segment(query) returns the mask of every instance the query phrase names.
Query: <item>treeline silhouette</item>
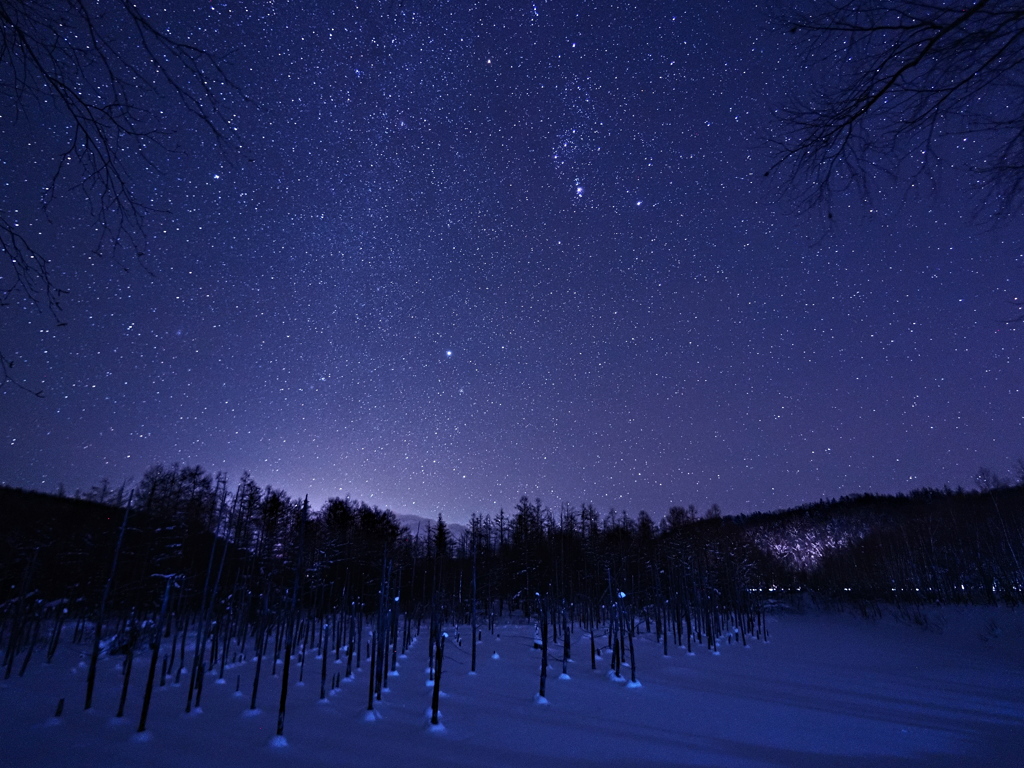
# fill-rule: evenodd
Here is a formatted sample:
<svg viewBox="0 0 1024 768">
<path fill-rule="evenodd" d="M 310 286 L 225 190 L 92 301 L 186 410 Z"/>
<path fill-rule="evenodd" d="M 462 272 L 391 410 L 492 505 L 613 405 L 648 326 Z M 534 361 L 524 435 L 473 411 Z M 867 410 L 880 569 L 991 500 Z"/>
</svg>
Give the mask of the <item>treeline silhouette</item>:
<svg viewBox="0 0 1024 768">
<path fill-rule="evenodd" d="M 1024 581 L 1024 484 L 1002 484 L 977 491 L 925 489 L 898 496 L 856 495 L 771 513 L 723 517 L 716 507 L 702 514 L 694 507 L 673 507 L 661 518 L 565 505 L 554 511 L 524 496 L 512 512 L 473 517 L 457 537 L 441 517 L 410 532 L 391 512 L 349 499 L 332 498 L 317 510 L 277 489 L 261 487 L 247 474 L 230 490 L 225 477 L 194 466 L 153 467 L 133 489 L 97 487 L 80 499 L 0 487 L 0 584 L 5 612 L 22 597 L 67 603 L 84 612 L 96 610 L 117 548 L 118 563 L 109 597 L 112 610 L 142 609 L 160 598 L 164 583 L 153 574 L 175 575 L 175 605 L 195 611 L 206 600 L 251 612 L 294 599 L 303 609 L 325 609 L 340 603 L 375 604 L 385 561 L 393 572 L 392 585 L 404 611 L 443 600 L 451 609 L 470 611 L 470 586 L 475 578 L 478 612 L 530 611 L 536 596 L 577 607 L 602 605 L 622 591 L 635 606 L 714 602 L 740 608 L 767 595 L 809 590 L 823 599 L 1018 603 Z M 211 561 L 219 577 L 216 594 L 208 593 Z M 300 571 L 296 594 L 292 595 L 297 567 Z"/>
</svg>

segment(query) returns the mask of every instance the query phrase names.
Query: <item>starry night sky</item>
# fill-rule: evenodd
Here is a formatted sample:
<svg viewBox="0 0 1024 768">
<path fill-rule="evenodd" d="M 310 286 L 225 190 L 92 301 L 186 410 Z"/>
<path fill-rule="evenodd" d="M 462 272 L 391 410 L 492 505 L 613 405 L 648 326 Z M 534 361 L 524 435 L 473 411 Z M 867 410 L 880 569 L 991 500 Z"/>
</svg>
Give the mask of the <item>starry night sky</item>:
<svg viewBox="0 0 1024 768">
<path fill-rule="evenodd" d="M 28 386 L 45 390 L 41 400 L 9 385 L 0 390 L 0 483 L 52 491 L 134 481 L 153 463 L 196 463 L 236 480 L 241 471 L 314 503 L 345 494 L 385 508 L 459 521 L 513 507 L 519 495 L 662 516 L 672 504 L 720 505 L 725 513 L 765 511 L 857 492 L 901 492 L 924 486 L 970 486 L 980 465 L 1004 474 L 1024 452 L 1024 332 L 1010 320 L 1024 283 L 1024 222 L 976 220 L 967 178 L 947 172 L 934 188 L 882 190 L 871 202 L 839 198 L 831 223 L 819 211 L 801 212 L 763 175 L 771 161 L 762 146 L 774 109 L 808 77 L 793 46 L 754 2 L 451 3 L 229 2 L 154 14 L 179 34 L 218 53 L 250 102 L 225 94 L 243 150 L 218 150 L 207 131 L 167 109 L 186 151 L 134 176 L 145 199 L 168 213 L 149 217 L 150 247 L 140 264 L 87 257 L 82 209 L 70 203 L 32 225 L 67 296 L 62 328 L 46 313 L 20 305 L 1 310 L 2 347 Z M 9 174 L 2 203 L 31 217 L 52 151 L 39 124 L 2 122 Z"/>
</svg>

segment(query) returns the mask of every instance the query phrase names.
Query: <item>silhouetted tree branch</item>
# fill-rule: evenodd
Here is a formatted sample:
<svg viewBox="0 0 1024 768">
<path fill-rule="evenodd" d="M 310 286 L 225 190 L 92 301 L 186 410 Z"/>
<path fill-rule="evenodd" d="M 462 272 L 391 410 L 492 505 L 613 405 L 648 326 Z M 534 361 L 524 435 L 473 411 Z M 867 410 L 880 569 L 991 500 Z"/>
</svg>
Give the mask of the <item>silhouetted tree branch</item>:
<svg viewBox="0 0 1024 768">
<path fill-rule="evenodd" d="M 943 166 L 963 167 L 975 172 L 985 201 L 1001 214 L 1016 212 L 1024 201 L 1024 4 L 1018 0 L 978 0 L 961 4 L 947 0 L 834 0 L 830 2 L 805 2 L 778 19 L 798 41 L 810 80 L 804 93 L 778 112 L 778 123 L 770 140 L 776 155 L 768 175 L 776 172 L 800 202 L 809 205 L 829 204 L 832 193 L 854 189 L 866 195 L 880 175 L 917 181 Z"/>
<path fill-rule="evenodd" d="M 133 187 L 133 171 L 156 164 L 165 153 L 179 151 L 172 138 L 182 112 L 197 121 L 221 144 L 231 144 L 233 130 L 223 99 L 237 90 L 217 59 L 202 48 L 173 36 L 130 0 L 0 0 L 0 106 L 9 122 L 28 121 L 32 134 L 57 137 L 52 162 L 35 185 L 43 190 L 35 211 L 28 211 L 30 201 L 5 199 L 0 204 L 0 251 L 4 256 L 0 274 L 0 306 L 24 301 L 60 319 L 62 287 L 55 284 L 48 266 L 54 256 L 32 239 L 25 224 L 36 214 L 49 215 L 55 200 L 71 198 L 94 227 L 93 252 L 116 259 L 141 257 L 146 247 L 145 216 L 153 210 L 150 202 Z M 0 386 L 12 380 L 10 357 L 0 359 Z M 7 161 L 19 147 L 0 147 L 0 161 Z"/>
</svg>

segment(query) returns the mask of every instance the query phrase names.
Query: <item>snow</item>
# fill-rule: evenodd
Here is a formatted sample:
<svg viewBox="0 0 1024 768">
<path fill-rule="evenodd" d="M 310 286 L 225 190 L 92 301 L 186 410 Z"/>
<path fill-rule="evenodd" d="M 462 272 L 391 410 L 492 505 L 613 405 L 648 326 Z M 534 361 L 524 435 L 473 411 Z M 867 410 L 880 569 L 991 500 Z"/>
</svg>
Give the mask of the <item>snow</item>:
<svg viewBox="0 0 1024 768">
<path fill-rule="evenodd" d="M 228 686 L 204 685 L 202 711 L 184 715 L 187 682 L 155 689 L 146 734 L 136 734 L 144 678 L 137 658 L 125 718 L 114 718 L 120 692 L 120 658 L 101 659 L 94 709 L 83 712 L 88 647 L 63 643 L 51 665 L 33 659 L 25 676 L 0 682 L 0 768 L 99 768 L 213 766 L 218 768 L 356 766 L 719 766 L 724 768 L 934 766 L 1015 766 L 1024 747 L 1024 609 L 946 608 L 929 612 L 928 629 L 889 617 L 871 621 L 844 614 L 790 613 L 769 617 L 770 643 L 753 640 L 748 648 L 722 639 L 719 656 L 695 647 L 695 656 L 670 646 L 668 658 L 651 634 L 636 637 L 636 670 L 644 686 L 632 689 L 607 677 L 610 655 L 600 656 L 597 671 L 590 670 L 589 641 L 581 632 L 574 637 L 574 675 L 547 686 L 544 706 L 537 706 L 539 672 L 532 625 L 496 627 L 503 637 L 501 658 L 482 655 L 471 677 L 467 652 L 450 643 L 443 668 L 444 727 L 429 726 L 430 695 L 420 674 L 426 651 L 413 647 L 405 674 L 390 679 L 391 690 L 367 713 L 365 685 L 343 686 L 322 703 L 312 679 L 290 691 L 283 738 L 275 737 L 280 682 L 264 663 L 257 711 Z M 246 690 L 256 665 L 247 661 L 230 667 Z M 53 717 L 59 698 L 66 697 L 63 716 Z M 365 660 L 356 682 L 366 683 Z M 484 632 L 484 647 L 497 639 Z"/>
</svg>

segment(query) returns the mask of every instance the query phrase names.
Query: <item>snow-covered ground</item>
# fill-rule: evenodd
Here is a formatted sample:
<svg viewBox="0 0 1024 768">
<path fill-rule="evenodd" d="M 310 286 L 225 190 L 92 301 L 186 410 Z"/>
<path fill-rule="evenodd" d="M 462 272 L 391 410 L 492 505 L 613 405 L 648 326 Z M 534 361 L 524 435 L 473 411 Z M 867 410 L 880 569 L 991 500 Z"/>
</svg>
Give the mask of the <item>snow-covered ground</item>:
<svg viewBox="0 0 1024 768">
<path fill-rule="evenodd" d="M 94 709 L 83 712 L 87 647 L 64 643 L 50 666 L 39 649 L 25 676 L 0 683 L 0 766 L 152 767 L 371 766 L 757 766 L 999 766 L 1024 766 L 1024 610 L 948 608 L 930 612 L 930 630 L 888 618 L 872 622 L 842 614 L 786 613 L 770 617 L 770 643 L 724 644 L 718 656 L 699 648 L 693 656 L 673 646 L 666 658 L 651 634 L 637 641 L 637 675 L 641 688 L 608 679 L 609 654 L 591 671 L 588 641 L 575 637 L 569 679 L 560 679 L 561 663 L 552 657 L 545 704 L 536 704 L 540 652 L 533 649 L 533 626 L 500 625 L 479 644 L 478 674 L 469 676 L 469 642 L 447 644 L 441 705 L 443 731 L 428 729 L 430 689 L 426 684 L 426 641 L 414 644 L 378 705 L 379 719 L 366 720 L 366 672 L 320 703 L 318 663 L 307 660 L 304 684 L 295 684 L 289 694 L 284 746 L 273 746 L 281 684 L 264 664 L 258 714 L 248 713 L 252 662 L 229 668 L 224 685 L 208 677 L 200 712 L 184 713 L 186 685 L 156 689 L 145 739 L 136 735 L 148 654 L 137 657 L 125 718 L 115 719 L 121 680 L 118 659 L 102 659 Z M 52 717 L 60 697 L 68 699 L 62 718 Z M 244 695 L 234 693 L 239 674 Z M 329 676 L 344 669 L 330 663 Z"/>
</svg>

